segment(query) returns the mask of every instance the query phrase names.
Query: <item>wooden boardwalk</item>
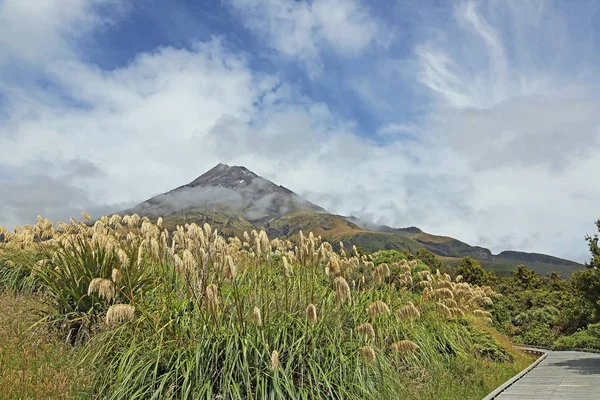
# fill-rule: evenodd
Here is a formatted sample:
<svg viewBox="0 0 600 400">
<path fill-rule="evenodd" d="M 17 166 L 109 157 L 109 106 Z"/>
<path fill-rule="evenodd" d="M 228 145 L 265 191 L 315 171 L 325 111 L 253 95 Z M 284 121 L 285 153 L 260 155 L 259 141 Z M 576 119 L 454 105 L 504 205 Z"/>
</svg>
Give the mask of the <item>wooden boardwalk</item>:
<svg viewBox="0 0 600 400">
<path fill-rule="evenodd" d="M 546 358 L 520 379 L 494 398 L 500 400 L 525 400 L 530 399 L 559 400 L 600 400 L 600 354 L 571 351 L 550 351 Z"/>
</svg>

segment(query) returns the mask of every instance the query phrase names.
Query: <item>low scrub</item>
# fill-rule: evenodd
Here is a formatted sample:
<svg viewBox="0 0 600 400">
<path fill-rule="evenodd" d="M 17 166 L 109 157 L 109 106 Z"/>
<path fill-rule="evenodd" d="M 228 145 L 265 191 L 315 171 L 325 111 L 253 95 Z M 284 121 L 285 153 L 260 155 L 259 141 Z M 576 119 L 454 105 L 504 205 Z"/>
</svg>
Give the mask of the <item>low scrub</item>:
<svg viewBox="0 0 600 400">
<path fill-rule="evenodd" d="M 587 349 L 600 350 L 600 323 L 598 324 L 591 324 L 585 329 L 579 331 L 569 336 L 565 336 L 560 338 L 554 342 L 553 347 L 556 350 L 583 349 Z"/>
</svg>

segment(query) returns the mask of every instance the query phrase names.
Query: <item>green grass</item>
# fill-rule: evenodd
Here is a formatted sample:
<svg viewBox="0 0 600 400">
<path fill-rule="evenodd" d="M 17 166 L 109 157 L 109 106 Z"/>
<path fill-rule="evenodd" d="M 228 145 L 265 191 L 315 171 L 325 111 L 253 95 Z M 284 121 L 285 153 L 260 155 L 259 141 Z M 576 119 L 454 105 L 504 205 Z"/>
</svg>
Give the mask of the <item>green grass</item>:
<svg viewBox="0 0 600 400">
<path fill-rule="evenodd" d="M 78 364 L 81 349 L 75 349 L 59 341 L 55 335 L 41 329 L 29 330 L 39 317 L 34 313 L 48 309 L 41 305 L 40 296 L 18 295 L 3 292 L 0 296 L 0 399 L 68 399 L 87 398 L 86 390 L 90 381 L 89 373 Z"/>
</svg>

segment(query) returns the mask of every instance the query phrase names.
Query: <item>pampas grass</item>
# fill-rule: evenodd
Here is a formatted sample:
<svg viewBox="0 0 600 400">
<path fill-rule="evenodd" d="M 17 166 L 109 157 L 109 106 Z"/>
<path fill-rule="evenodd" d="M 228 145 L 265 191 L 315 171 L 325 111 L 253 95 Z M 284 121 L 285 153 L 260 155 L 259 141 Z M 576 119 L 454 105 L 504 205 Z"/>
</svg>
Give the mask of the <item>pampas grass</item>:
<svg viewBox="0 0 600 400">
<path fill-rule="evenodd" d="M 463 325 L 457 324 L 456 317 L 489 319 L 487 308 L 495 294 L 488 288 L 450 281 L 448 275 L 430 272 L 417 260 L 375 264 L 372 255 L 361 255 L 356 247 L 347 255 L 342 242 L 338 251 L 312 234 L 299 233 L 297 241 L 269 239 L 265 231 L 254 231 L 226 239 L 208 224 L 187 223 L 170 232 L 139 215 L 113 216 L 97 219 L 93 225 L 76 221 L 54 225 L 41 217 L 36 226 L 18 228 L 0 244 L 0 273 L 22 266 L 52 301 L 58 316 L 51 321 L 75 343 L 88 342 L 91 361 L 99 372 L 94 385 L 99 398 L 127 399 L 162 398 L 168 394 L 174 398 L 331 398 L 370 399 L 387 398 L 403 391 L 402 382 L 407 368 L 424 374 L 442 364 L 450 354 L 463 356 L 471 349 L 470 338 Z M 403 357 L 418 351 L 419 357 Z M 12 256 L 27 252 L 28 258 Z"/>
<path fill-rule="evenodd" d="M 124 322 L 133 319 L 135 314 L 135 307 L 131 305 L 125 304 L 116 304 L 109 307 L 106 316 L 106 323 L 110 325 Z"/>
</svg>

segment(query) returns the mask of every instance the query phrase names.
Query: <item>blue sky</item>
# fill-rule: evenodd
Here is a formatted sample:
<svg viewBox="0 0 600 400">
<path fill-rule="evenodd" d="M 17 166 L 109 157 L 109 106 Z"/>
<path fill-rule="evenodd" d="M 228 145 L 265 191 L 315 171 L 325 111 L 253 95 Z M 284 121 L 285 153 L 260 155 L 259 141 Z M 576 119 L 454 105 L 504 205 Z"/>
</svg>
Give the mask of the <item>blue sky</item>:
<svg viewBox="0 0 600 400">
<path fill-rule="evenodd" d="M 0 224 L 10 227 L 34 221 L 38 214 L 61 220 L 85 210 L 97 214 L 118 210 L 190 181 L 219 162 L 242 165 L 301 194 L 335 213 L 358 215 L 393 226 L 416 225 L 429 232 L 448 235 L 498 251 L 509 249 L 542 252 L 583 261 L 587 259 L 584 235 L 593 231 L 600 189 L 597 181 L 600 115 L 598 5 L 596 1 L 499 1 L 224 0 L 220 1 L 164 0 L 0 0 L 0 196 Z"/>
</svg>

